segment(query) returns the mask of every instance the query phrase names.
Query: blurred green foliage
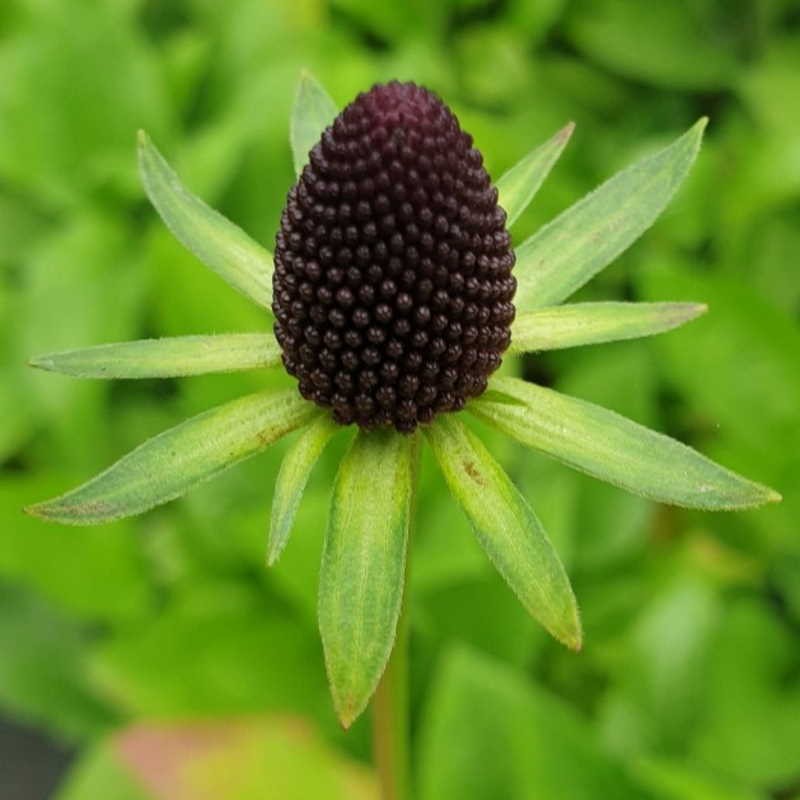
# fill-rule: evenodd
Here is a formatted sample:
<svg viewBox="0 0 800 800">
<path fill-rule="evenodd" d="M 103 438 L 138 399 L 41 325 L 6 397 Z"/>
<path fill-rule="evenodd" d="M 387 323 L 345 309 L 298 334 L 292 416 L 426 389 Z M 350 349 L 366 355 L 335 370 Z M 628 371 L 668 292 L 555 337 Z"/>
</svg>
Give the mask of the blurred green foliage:
<svg viewBox="0 0 800 800">
<path fill-rule="evenodd" d="M 135 131 L 146 128 L 194 190 L 268 245 L 293 174 L 286 130 L 300 68 L 314 70 L 340 105 L 379 79 L 414 79 L 443 94 L 475 137 L 495 177 L 571 118 L 578 127 L 564 158 L 514 230 L 516 242 L 617 169 L 709 114 L 712 122 L 694 174 L 659 224 L 579 296 L 585 299 L 695 300 L 711 305 L 707 317 L 659 339 L 547 354 L 526 360 L 526 374 L 665 430 L 785 495 L 779 507 L 733 515 L 702 514 L 655 506 L 539 458 L 488 432 L 491 446 L 540 513 L 569 568 L 584 614 L 586 646 L 579 656 L 561 649 L 530 621 L 483 557 L 435 470 L 425 464 L 412 566 L 414 748 L 416 785 L 422 800 L 522 798 L 659 798 L 663 800 L 733 800 L 800 797 L 800 6 L 796 0 L 463 0 L 384 3 L 363 0 L 3 0 L 0 13 L 0 703 L 6 713 L 86 748 L 88 760 L 64 797 L 144 797 L 104 760 L 104 736 L 131 723 L 269 713 L 302 715 L 320 731 L 329 748 L 368 761 L 368 719 L 345 735 L 337 728 L 328 698 L 315 616 L 322 529 L 341 443 L 334 443 L 312 478 L 291 544 L 273 572 L 263 567 L 270 498 L 282 445 L 183 499 L 140 519 L 97 529 L 61 529 L 21 515 L 22 505 L 75 485 L 151 434 L 218 402 L 287 378 L 261 373 L 113 385 L 31 373 L 24 364 L 30 354 L 151 335 L 264 330 L 270 322 L 176 244 L 146 204 L 135 174 Z M 314 746 L 295 772 L 334 768 L 324 745 Z"/>
</svg>

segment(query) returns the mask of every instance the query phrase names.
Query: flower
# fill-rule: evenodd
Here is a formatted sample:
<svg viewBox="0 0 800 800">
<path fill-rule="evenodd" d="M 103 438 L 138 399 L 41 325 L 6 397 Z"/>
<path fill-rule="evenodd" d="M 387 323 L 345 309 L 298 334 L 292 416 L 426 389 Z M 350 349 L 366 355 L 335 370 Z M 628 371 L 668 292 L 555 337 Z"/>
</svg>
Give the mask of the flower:
<svg viewBox="0 0 800 800">
<path fill-rule="evenodd" d="M 357 423 L 362 429 L 390 424 L 407 434 L 444 411 L 461 410 L 469 398 L 482 394 L 509 344 L 516 282 L 511 273 L 515 258 L 496 191 L 470 136 L 462 131 L 455 116 L 434 94 L 411 83 L 378 85 L 349 104 L 310 152 L 310 162 L 289 194 L 277 240 L 274 279 L 275 332 L 287 371 L 298 378 L 301 395 L 321 406 L 332 407 L 334 420 L 342 424 Z"/>
<path fill-rule="evenodd" d="M 144 133 L 139 136 L 139 165 L 146 193 L 169 228 L 188 249 L 242 293 L 275 314 L 275 334 L 236 334 L 137 341 L 53 354 L 31 360 L 38 367 L 85 378 L 169 377 L 283 365 L 299 379 L 299 389 L 255 393 L 205 412 L 155 437 L 82 486 L 26 510 L 34 516 L 67 524 L 95 524 L 135 515 L 174 498 L 293 431 L 299 431 L 278 472 L 272 510 L 267 561 L 274 564 L 285 546 L 310 472 L 331 437 L 354 421 L 358 427 L 335 481 L 320 574 L 319 621 L 335 709 L 346 726 L 362 712 L 381 678 L 393 647 L 402 605 L 419 448 L 426 439 L 484 549 L 527 610 L 560 641 L 579 650 L 582 638 L 578 607 L 567 576 L 535 513 L 462 418 L 471 413 L 516 439 L 595 477 L 659 502 L 711 510 L 746 508 L 781 499 L 777 493 L 726 470 L 685 445 L 589 403 L 509 376 L 490 377 L 504 350 L 520 353 L 638 337 L 669 330 L 698 316 L 706 307 L 687 303 L 561 303 L 637 239 L 660 214 L 687 174 L 698 152 L 706 120 L 701 120 L 669 146 L 623 170 L 510 252 L 507 229 L 529 203 L 570 139 L 571 124 L 526 156 L 491 188 L 480 155 L 446 106 L 427 89 L 392 83 L 360 96 L 340 115 L 322 87 L 306 74 L 299 87 L 290 133 L 298 183 L 289 193 L 274 260 L 269 252 L 187 190 Z"/>
</svg>

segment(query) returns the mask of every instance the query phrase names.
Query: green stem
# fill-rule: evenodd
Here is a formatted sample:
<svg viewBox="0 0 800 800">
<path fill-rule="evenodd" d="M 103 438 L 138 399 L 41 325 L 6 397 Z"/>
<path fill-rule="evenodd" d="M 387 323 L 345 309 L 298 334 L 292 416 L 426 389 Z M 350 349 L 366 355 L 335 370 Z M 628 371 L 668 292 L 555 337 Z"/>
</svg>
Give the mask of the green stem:
<svg viewBox="0 0 800 800">
<path fill-rule="evenodd" d="M 417 442 L 410 508 L 410 519 L 402 604 L 393 651 L 372 701 L 373 723 L 373 752 L 378 774 L 382 800 L 411 800 L 410 776 L 409 681 L 409 602 L 408 597 L 411 545 L 415 518 L 420 446 L 419 435 Z"/>
<path fill-rule="evenodd" d="M 409 800 L 409 773 L 410 769 L 409 748 L 409 722 L 408 718 L 409 690 L 408 661 L 408 618 L 405 599 L 398 626 L 398 632 L 392 655 L 372 701 L 373 717 L 373 747 L 381 791 L 381 800 Z"/>
</svg>

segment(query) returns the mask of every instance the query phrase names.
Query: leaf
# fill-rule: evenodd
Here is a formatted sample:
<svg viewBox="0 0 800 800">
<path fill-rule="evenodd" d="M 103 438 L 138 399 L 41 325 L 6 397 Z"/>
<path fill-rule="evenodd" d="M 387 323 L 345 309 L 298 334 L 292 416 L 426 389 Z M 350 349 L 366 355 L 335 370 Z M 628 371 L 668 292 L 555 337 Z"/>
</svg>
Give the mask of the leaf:
<svg viewBox="0 0 800 800">
<path fill-rule="evenodd" d="M 138 514 L 181 496 L 193 486 L 216 475 L 236 463 L 264 449 L 281 437 L 311 419 L 316 408 L 302 399 L 295 389 L 278 392 L 264 392 L 243 397 L 200 414 L 147 441 L 89 482 L 57 498 L 28 507 L 26 511 L 35 516 L 58 522 L 77 525 L 98 524 Z"/>
<path fill-rule="evenodd" d="M 390 431 L 379 430 L 368 433 L 361 430 L 342 462 L 335 482 L 331 510 L 323 552 L 319 590 L 319 619 L 328 677 L 336 711 L 343 726 L 347 728 L 361 713 L 375 690 L 386 666 L 394 643 L 404 587 L 406 557 L 415 471 L 416 440 Z"/>
<path fill-rule="evenodd" d="M 87 674 L 87 657 L 90 641 L 69 618 L 34 594 L 0 583 L 0 703 L 5 711 L 71 738 L 94 735 L 117 722 L 117 715 L 98 695 Z"/>
<path fill-rule="evenodd" d="M 756 537 L 769 552 L 781 541 L 783 547 L 798 551 L 797 520 L 800 513 L 800 483 L 792 477 L 800 473 L 800 427 L 797 422 L 800 405 L 800 332 L 795 315 L 786 314 L 753 291 L 752 284 L 741 275 L 727 276 L 699 270 L 694 262 L 683 265 L 670 256 L 667 264 L 656 265 L 639 275 L 644 296 L 652 299 L 665 290 L 680 299 L 697 297 L 711 301 L 714 315 L 658 341 L 656 349 L 659 364 L 667 382 L 678 390 L 690 417 L 717 434 L 709 443 L 709 453 L 738 470 L 750 470 L 784 495 L 784 502 L 762 513 L 747 516 L 735 524 L 747 523 L 753 543 Z"/>
<path fill-rule="evenodd" d="M 572 467 L 632 492 L 660 502 L 707 510 L 728 510 L 746 508 L 780 500 L 780 495 L 768 488 L 752 482 L 718 465 L 682 443 L 644 427 L 606 409 L 515 378 L 494 378 L 489 387 L 516 402 L 507 403 L 478 399 L 470 405 L 470 410 L 497 428 L 524 443 L 555 457 Z"/>
<path fill-rule="evenodd" d="M 518 286 L 515 302 L 518 311 L 558 304 L 582 286 L 623 252 L 656 220 L 685 178 L 698 152 L 707 119 L 703 117 L 686 133 L 666 148 L 637 162 L 619 173 L 564 212 L 523 243 L 517 250 L 516 274 Z"/>
<path fill-rule="evenodd" d="M 631 619 L 626 635 L 618 641 L 620 660 L 610 674 L 612 678 L 601 715 L 601 727 L 613 733 L 614 746 L 617 751 L 640 757 L 647 753 L 654 741 L 667 752 L 679 752 L 703 725 L 709 668 L 723 610 L 722 592 L 714 586 L 715 579 L 684 559 L 677 561 L 668 550 L 659 554 L 659 581 L 648 586 L 645 596 L 636 598 L 636 616 Z M 618 582 L 618 570 L 608 571 L 605 580 Z M 626 720 L 624 725 L 615 724 L 620 719 Z"/>
<path fill-rule="evenodd" d="M 518 353 L 566 348 L 584 345 L 644 337 L 673 329 L 703 314 L 708 309 L 704 304 L 682 303 L 650 303 L 599 302 L 564 305 L 539 309 L 517 315 L 512 327 L 512 340 L 510 351 Z"/>
<path fill-rule="evenodd" d="M 30 359 L 31 366 L 80 378 L 118 379 L 164 378 L 270 367 L 280 363 L 280 348 L 272 335 L 251 333 L 202 336 L 190 336 L 133 341 L 60 352 Z"/>
<path fill-rule="evenodd" d="M 180 590 L 166 593 L 159 611 L 142 624 L 118 628 L 102 641 L 89 671 L 95 683 L 128 716 L 153 719 L 176 718 L 251 713 L 254 709 L 284 711 L 290 709 L 302 715 L 324 717 L 320 710 L 326 709 L 327 691 L 317 633 L 313 621 L 295 611 L 293 604 L 276 602 L 276 596 L 255 583 L 231 577 L 221 578 L 198 571 Z M 222 529 L 228 539 L 235 520 Z"/>
<path fill-rule="evenodd" d="M 580 649 L 582 636 L 577 604 L 566 573 L 539 520 L 499 465 L 494 460 L 477 437 L 452 415 L 444 415 L 426 430 L 426 435 L 450 489 L 465 511 L 484 550 L 527 610 L 536 619 L 557 639 L 572 649 Z"/>
<path fill-rule="evenodd" d="M 506 211 L 507 217 L 506 226 L 510 227 L 525 210 L 541 186 L 563 151 L 574 130 L 574 123 L 570 122 L 550 139 L 532 151 L 502 175 L 497 184 L 499 195 L 498 203 Z"/>
<path fill-rule="evenodd" d="M 148 197 L 167 226 L 179 241 L 200 260 L 217 273 L 232 286 L 258 304 L 267 308 L 271 306 L 272 292 L 271 279 L 273 267 L 272 255 L 228 219 L 207 205 L 185 187 L 144 131 L 140 131 L 138 152 L 140 176 Z"/>
<path fill-rule="evenodd" d="M 145 275 L 139 267 L 140 252 L 122 220 L 116 221 L 95 212 L 72 215 L 33 245 L 23 267 L 25 276 L 20 305 L 13 313 L 13 326 L 18 352 L 9 355 L 9 363 L 23 365 L 32 354 L 58 350 L 68 341 L 81 346 L 103 341 L 124 340 L 134 335 L 145 311 L 143 305 L 146 289 Z M 86 439 L 106 440 L 108 419 L 101 412 L 104 389 L 99 385 L 53 380 L 52 376 L 26 371 L 15 379 L 20 388 L 31 390 L 25 401 L 31 412 L 41 414 L 40 421 L 47 421 L 54 436 L 48 442 L 50 461 L 68 469 L 77 462 L 88 469 L 96 454 L 80 446 Z"/>
<path fill-rule="evenodd" d="M 633 0 L 580 0 L 571 6 L 564 24 L 564 35 L 589 62 L 646 85 L 686 92 L 723 91 L 737 81 L 740 71 L 735 54 L 739 48 L 735 33 L 724 26 L 723 8 L 710 4 L 699 4 L 684 0 L 666 3 L 648 4 Z"/>
<path fill-rule="evenodd" d="M 618 591 L 619 583 L 613 581 L 621 566 L 638 563 L 646 555 L 650 536 L 653 507 L 648 500 L 571 470 L 565 470 L 561 464 L 525 449 L 521 455 L 523 462 L 543 463 L 573 487 L 570 507 L 574 536 L 572 553 L 575 559 L 567 563 L 575 572 L 608 575 L 614 586 L 613 591 Z M 570 369 L 559 379 L 559 386 L 565 393 L 578 396 L 634 419 L 644 425 L 652 425 L 658 417 L 658 383 L 657 366 L 652 357 L 651 349 L 640 342 L 627 342 L 615 347 L 612 359 L 599 348 L 584 351 L 577 357 L 570 359 Z M 594 605 L 588 597 L 584 602 L 584 623 L 589 630 L 593 625 L 593 611 L 603 615 L 602 602 Z M 629 592 L 622 592 L 630 604 L 631 612 L 639 610 L 639 601 Z M 560 552 L 564 554 L 565 548 L 555 539 Z M 530 482 L 530 487 L 538 487 L 538 483 Z M 526 491 L 520 480 L 521 491 Z"/>
<path fill-rule="evenodd" d="M 278 475 L 273 496 L 267 560 L 270 567 L 278 560 L 288 540 L 310 473 L 330 439 L 338 428 L 328 415 L 320 415 L 316 421 L 303 431 L 284 457 Z"/>
<path fill-rule="evenodd" d="M 633 763 L 633 773 L 640 783 L 654 793 L 661 800 L 763 800 L 764 795 L 746 781 L 738 782 L 729 776 L 699 764 L 687 764 L 687 759 L 678 757 L 673 760 L 668 760 L 662 756 L 647 755 Z"/>
<path fill-rule="evenodd" d="M 487 570 L 486 556 L 480 552 L 483 571 L 479 576 L 447 583 L 432 589 L 413 585 L 414 615 L 425 620 L 426 636 L 435 636 L 438 641 L 457 641 L 500 659 L 506 664 L 524 667 L 529 664 L 538 644 L 548 642 L 542 629 L 522 606 L 496 570 Z M 419 559 L 415 536 L 412 574 L 416 576 Z M 455 525 L 456 532 L 479 548 L 472 538 L 464 535 L 464 523 Z M 445 495 L 447 501 L 454 505 L 450 496 Z M 433 530 L 433 535 L 441 534 L 441 530 Z"/>
<path fill-rule="evenodd" d="M 446 647 L 427 695 L 427 702 L 419 725 L 418 796 L 422 800 L 456 800 L 543 799 L 595 800 L 602 797 L 617 800 L 654 800 L 629 774 L 628 764 L 613 756 L 598 738 L 596 725 L 577 713 L 574 706 L 522 671 L 461 646 Z"/>
<path fill-rule="evenodd" d="M 40 4 L 0 2 L 2 17 L 10 6 L 19 19 L 3 28 L 0 52 L 0 74 L 13 77 L 0 85 L 0 118 L 3 124 L 0 139 L 0 171 L 3 186 L 18 186 L 36 209 L 46 209 L 50 203 L 86 208 L 101 205 L 89 200 L 99 191 L 123 194 L 125 203 L 136 196 L 135 168 L 130 157 L 131 133 L 141 126 L 163 133 L 178 121 L 165 82 L 159 55 L 137 28 L 135 7 L 129 3 L 102 3 L 66 4 L 48 2 Z M 22 17 L 32 17 L 28 23 L 22 24 Z"/>
<path fill-rule="evenodd" d="M 150 560 L 144 553 L 148 545 L 130 523 L 121 523 L 110 529 L 94 528 L 81 531 L 81 536 L 65 536 L 63 529 L 19 512 L 22 506 L 51 495 L 72 476 L 72 471 L 63 474 L 49 470 L 28 470 L 12 476 L 8 474 L 0 483 L 0 579 L 29 589 L 58 608 L 92 627 L 133 626 L 150 614 L 157 599 Z"/>
<path fill-rule="evenodd" d="M 741 785 L 758 787 L 767 797 L 774 786 L 794 786 L 800 761 L 800 681 L 793 668 L 797 661 L 797 633 L 777 615 L 766 598 L 759 598 L 756 593 L 743 593 L 736 597 L 726 596 L 720 627 L 716 630 L 703 665 L 707 677 L 702 690 L 702 707 L 689 736 L 682 743 L 692 761 L 705 765 L 716 774 L 727 776 Z"/>
<path fill-rule="evenodd" d="M 310 151 L 320 139 L 325 129 L 332 123 L 338 112 L 337 107 L 324 88 L 309 72 L 303 71 L 299 83 L 291 118 L 290 129 L 290 140 L 295 171 L 298 178 L 308 160 Z"/>
</svg>

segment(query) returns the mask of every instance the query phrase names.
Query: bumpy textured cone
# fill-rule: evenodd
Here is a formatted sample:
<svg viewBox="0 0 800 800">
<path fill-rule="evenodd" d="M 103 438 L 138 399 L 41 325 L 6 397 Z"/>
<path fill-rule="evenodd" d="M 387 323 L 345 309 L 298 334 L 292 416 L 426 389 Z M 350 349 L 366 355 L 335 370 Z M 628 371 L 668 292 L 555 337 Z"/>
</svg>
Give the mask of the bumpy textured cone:
<svg viewBox="0 0 800 800">
<path fill-rule="evenodd" d="M 332 410 L 336 422 L 369 428 L 390 425 L 407 433 L 443 412 L 460 410 L 468 398 L 481 394 L 509 344 L 516 282 L 511 273 L 514 262 L 504 211 L 497 205 L 497 193 L 470 136 L 461 130 L 457 119 L 435 94 L 412 83 L 377 85 L 345 108 L 311 151 L 310 161 L 288 196 L 277 238 L 274 279 L 275 332 L 287 371 L 298 379 L 302 396 Z"/>
</svg>

